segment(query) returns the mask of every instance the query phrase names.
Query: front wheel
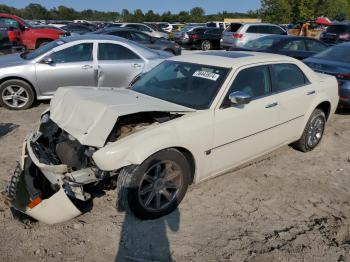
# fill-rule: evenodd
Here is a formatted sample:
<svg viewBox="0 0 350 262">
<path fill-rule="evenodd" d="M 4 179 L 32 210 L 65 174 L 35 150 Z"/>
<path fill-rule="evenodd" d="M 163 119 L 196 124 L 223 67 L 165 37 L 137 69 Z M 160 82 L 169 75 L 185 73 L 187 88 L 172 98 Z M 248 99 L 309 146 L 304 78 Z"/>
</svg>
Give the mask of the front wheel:
<svg viewBox="0 0 350 262">
<path fill-rule="evenodd" d="M 187 190 L 190 179 L 190 166 L 183 154 L 175 149 L 166 149 L 154 154 L 138 166 L 130 166 L 123 169 L 118 176 L 118 205 L 119 209 L 132 211 L 134 215 L 141 219 L 154 219 L 168 214 L 174 210 L 182 200 Z"/>
<path fill-rule="evenodd" d="M 8 109 L 13 110 L 21 110 L 28 109 L 33 103 L 35 98 L 35 94 L 31 86 L 27 82 L 20 80 L 14 79 L 12 80 L 8 80 L 4 82 L 0 85 L 0 105 Z"/>
<path fill-rule="evenodd" d="M 326 120 L 325 114 L 322 110 L 318 109 L 315 109 L 311 115 L 307 123 L 301 138 L 293 144 L 294 147 L 299 150 L 303 152 L 307 152 L 312 150 L 319 144 L 322 139 L 324 132 Z"/>
</svg>

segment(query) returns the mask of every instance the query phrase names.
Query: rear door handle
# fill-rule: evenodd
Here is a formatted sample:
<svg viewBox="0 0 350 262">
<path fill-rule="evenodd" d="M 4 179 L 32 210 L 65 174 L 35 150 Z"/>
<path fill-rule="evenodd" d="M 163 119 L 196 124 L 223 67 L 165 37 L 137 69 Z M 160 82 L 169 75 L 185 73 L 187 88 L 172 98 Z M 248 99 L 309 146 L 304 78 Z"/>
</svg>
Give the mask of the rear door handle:
<svg viewBox="0 0 350 262">
<path fill-rule="evenodd" d="M 314 90 L 307 92 L 307 95 L 312 95 L 316 93 L 316 91 Z"/>
<path fill-rule="evenodd" d="M 81 67 L 81 68 L 85 70 L 93 68 L 93 66 L 91 65 L 85 65 Z"/>
<path fill-rule="evenodd" d="M 277 102 L 273 102 L 273 103 L 266 105 L 265 108 L 271 108 L 276 106 L 279 104 Z"/>
<path fill-rule="evenodd" d="M 140 64 L 136 64 L 136 63 L 131 66 L 134 68 L 140 68 L 142 66 Z"/>
</svg>

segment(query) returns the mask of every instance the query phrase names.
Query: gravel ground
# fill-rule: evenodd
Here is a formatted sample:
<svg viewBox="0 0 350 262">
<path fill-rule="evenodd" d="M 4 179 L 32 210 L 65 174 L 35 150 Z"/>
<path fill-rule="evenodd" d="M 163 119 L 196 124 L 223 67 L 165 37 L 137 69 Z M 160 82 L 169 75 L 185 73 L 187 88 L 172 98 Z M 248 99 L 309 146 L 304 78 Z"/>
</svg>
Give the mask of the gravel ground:
<svg viewBox="0 0 350 262">
<path fill-rule="evenodd" d="M 117 211 L 115 207 L 115 191 L 109 191 L 104 195 L 94 199 L 94 205 L 91 211 L 65 223 L 51 226 L 36 222 L 29 222 L 25 224 L 14 219 L 9 209 L 0 200 L 0 261 L 182 261 L 350 261 L 350 111 L 341 110 L 329 121 L 323 142 L 311 153 L 301 153 L 286 146 L 241 169 L 193 186 L 189 190 L 184 200 L 176 211 L 163 218 L 151 221 L 141 221 L 128 214 Z M 34 108 L 20 112 L 8 111 L 0 107 L 0 188 L 4 186 L 20 155 L 22 141 L 27 133 L 35 128 L 40 114 L 49 104 L 41 103 Z"/>
</svg>

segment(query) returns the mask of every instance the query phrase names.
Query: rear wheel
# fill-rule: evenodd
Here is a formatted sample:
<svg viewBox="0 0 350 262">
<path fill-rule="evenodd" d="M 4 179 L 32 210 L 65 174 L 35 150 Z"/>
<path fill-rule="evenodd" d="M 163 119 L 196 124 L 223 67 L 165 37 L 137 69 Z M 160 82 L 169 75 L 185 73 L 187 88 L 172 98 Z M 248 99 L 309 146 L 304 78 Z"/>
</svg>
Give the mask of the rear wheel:
<svg viewBox="0 0 350 262">
<path fill-rule="evenodd" d="M 154 154 L 146 160 L 139 166 L 131 166 L 123 169 L 119 175 L 118 180 L 118 206 L 120 210 L 130 209 L 138 218 L 145 219 L 154 219 L 168 214 L 174 210 L 182 200 L 187 190 L 190 179 L 190 167 L 186 159 L 182 153 L 175 149 L 166 149 Z"/>
<path fill-rule="evenodd" d="M 303 152 L 307 152 L 312 150 L 319 144 L 322 139 L 325 127 L 326 119 L 325 114 L 322 110 L 318 109 L 315 109 L 311 115 L 308 122 L 307 123 L 301 138 L 293 144 L 294 147 L 299 150 Z"/>
<path fill-rule="evenodd" d="M 212 49 L 212 43 L 208 40 L 204 40 L 201 45 L 201 49 L 204 51 L 206 51 Z"/>
<path fill-rule="evenodd" d="M 0 85 L 0 105 L 8 109 L 15 110 L 21 110 L 28 109 L 34 103 L 35 94 L 31 86 L 27 82 L 20 80 L 8 80 Z"/>
</svg>

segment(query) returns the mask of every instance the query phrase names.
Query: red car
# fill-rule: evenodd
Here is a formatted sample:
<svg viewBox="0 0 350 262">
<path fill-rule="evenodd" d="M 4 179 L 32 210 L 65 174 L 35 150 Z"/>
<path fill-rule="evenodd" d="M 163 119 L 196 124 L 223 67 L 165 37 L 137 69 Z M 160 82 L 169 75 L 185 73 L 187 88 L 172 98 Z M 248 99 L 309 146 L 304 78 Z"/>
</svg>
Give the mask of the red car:
<svg viewBox="0 0 350 262">
<path fill-rule="evenodd" d="M 34 26 L 29 24 L 19 17 L 14 15 L 0 13 L 0 31 L 13 31 L 16 38 L 15 40 L 16 44 L 23 45 L 27 49 L 34 49 L 49 42 L 57 39 L 67 34 L 65 31 L 58 28 L 47 26 Z"/>
</svg>

